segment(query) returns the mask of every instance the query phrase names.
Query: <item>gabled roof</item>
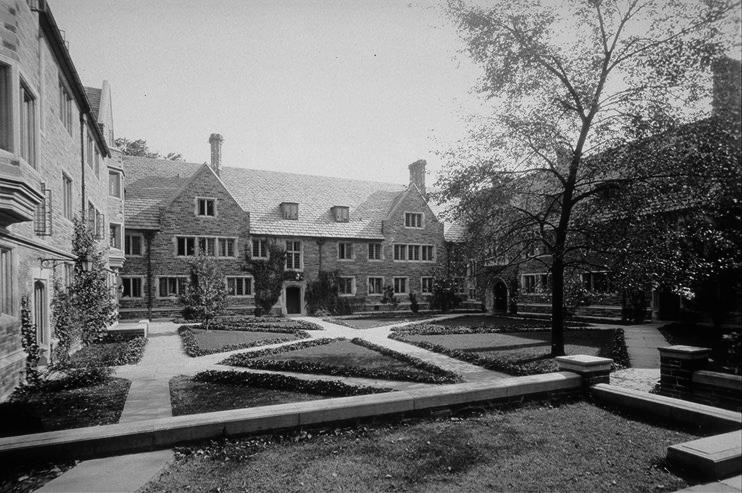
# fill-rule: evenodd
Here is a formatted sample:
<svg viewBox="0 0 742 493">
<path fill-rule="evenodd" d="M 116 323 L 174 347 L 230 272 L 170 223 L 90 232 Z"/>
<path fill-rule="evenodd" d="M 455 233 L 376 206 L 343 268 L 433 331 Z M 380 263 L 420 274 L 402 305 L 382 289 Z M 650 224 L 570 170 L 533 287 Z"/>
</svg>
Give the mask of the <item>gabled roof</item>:
<svg viewBox="0 0 742 493">
<path fill-rule="evenodd" d="M 250 212 L 251 234 L 259 235 L 302 236 L 340 238 L 382 239 L 381 221 L 386 218 L 395 201 L 407 189 L 404 185 L 240 168 L 222 167 L 220 179 L 244 211 Z M 199 169 L 203 165 L 158 159 L 124 156 L 126 192 L 126 226 L 131 229 L 158 229 L 160 208 L 166 205 L 174 194 L 178 193 Z M 299 204 L 299 220 L 286 220 L 282 218 L 280 207 L 281 202 L 295 202 Z M 330 208 L 339 204 L 349 206 L 349 222 L 336 222 Z"/>
</svg>

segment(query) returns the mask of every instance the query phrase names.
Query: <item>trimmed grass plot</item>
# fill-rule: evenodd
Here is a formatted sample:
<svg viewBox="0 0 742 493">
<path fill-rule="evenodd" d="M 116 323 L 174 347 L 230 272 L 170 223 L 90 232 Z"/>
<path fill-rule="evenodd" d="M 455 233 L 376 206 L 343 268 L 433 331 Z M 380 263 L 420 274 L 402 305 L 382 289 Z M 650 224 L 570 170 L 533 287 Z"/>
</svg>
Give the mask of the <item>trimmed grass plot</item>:
<svg viewBox="0 0 742 493">
<path fill-rule="evenodd" d="M 290 329 L 283 330 L 276 328 L 272 330 L 259 328 L 251 330 L 246 330 L 234 328 L 222 329 L 212 329 L 208 330 L 194 327 L 182 326 L 178 330 L 183 342 L 186 353 L 193 357 L 245 348 L 272 344 L 308 338 L 308 334 L 302 330 Z"/>
<path fill-rule="evenodd" d="M 175 449 L 177 460 L 157 480 L 143 487 L 143 492 L 182 491 L 189 487 L 201 491 L 284 491 L 670 491 L 688 486 L 684 481 L 667 470 L 663 459 L 668 445 L 694 439 L 695 435 L 625 418 L 585 402 L 557 405 L 537 403 L 505 411 L 489 411 L 479 415 L 461 418 L 426 419 L 411 423 L 353 428 L 316 430 L 290 437 L 268 436 L 214 442 Z"/>
<path fill-rule="evenodd" d="M 224 364 L 269 370 L 395 380 L 434 383 L 448 383 L 458 381 L 456 375 L 414 358 L 356 339 L 349 341 L 345 339 L 317 339 L 279 348 L 233 355 L 223 362 Z"/>
<path fill-rule="evenodd" d="M 212 371 L 200 373 L 192 377 L 184 376 L 173 377 L 170 382 L 170 392 L 173 415 L 191 414 L 304 401 L 335 397 L 392 391 L 388 389 L 347 385 L 341 382 L 309 381 L 276 374 L 229 371 Z"/>
<path fill-rule="evenodd" d="M 389 337 L 494 370 L 516 375 L 525 375 L 557 371 L 556 362 L 550 356 L 551 333 L 547 330 L 515 330 L 511 328 L 506 332 L 500 332 L 497 328 L 482 326 L 466 327 L 462 326 L 446 327 L 438 325 L 419 325 L 395 330 Z M 565 334 L 565 353 L 570 354 L 584 354 L 612 358 L 617 366 L 627 366 L 628 360 L 622 329 L 595 330 L 591 329 L 566 329 Z"/>
<path fill-rule="evenodd" d="M 403 323 L 414 320 L 424 320 L 435 316 L 430 314 L 411 314 L 411 313 L 404 316 L 390 316 L 347 318 L 326 318 L 325 321 L 336 324 L 356 329 L 366 329 L 395 324 Z"/>
<path fill-rule="evenodd" d="M 110 378 L 102 384 L 65 390 L 29 392 L 12 398 L 10 402 L 0 404 L 0 414 L 3 418 L 0 428 L 0 436 L 7 436 L 118 423 L 130 385 L 130 381 L 118 378 Z"/>
</svg>

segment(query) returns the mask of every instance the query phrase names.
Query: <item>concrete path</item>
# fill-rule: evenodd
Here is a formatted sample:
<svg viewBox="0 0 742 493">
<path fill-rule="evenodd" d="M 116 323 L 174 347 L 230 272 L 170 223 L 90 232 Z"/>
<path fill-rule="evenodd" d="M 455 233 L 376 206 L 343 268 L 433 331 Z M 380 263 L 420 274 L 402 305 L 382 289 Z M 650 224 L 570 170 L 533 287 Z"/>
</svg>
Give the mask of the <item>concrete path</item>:
<svg viewBox="0 0 742 493">
<path fill-rule="evenodd" d="M 624 331 L 627 349 L 629 354 L 629 359 L 633 368 L 660 368 L 660 360 L 658 348 L 668 345 L 667 341 L 657 328 L 667 324 L 660 322 L 661 323 L 646 324 L 630 326 L 625 326 Z"/>
</svg>

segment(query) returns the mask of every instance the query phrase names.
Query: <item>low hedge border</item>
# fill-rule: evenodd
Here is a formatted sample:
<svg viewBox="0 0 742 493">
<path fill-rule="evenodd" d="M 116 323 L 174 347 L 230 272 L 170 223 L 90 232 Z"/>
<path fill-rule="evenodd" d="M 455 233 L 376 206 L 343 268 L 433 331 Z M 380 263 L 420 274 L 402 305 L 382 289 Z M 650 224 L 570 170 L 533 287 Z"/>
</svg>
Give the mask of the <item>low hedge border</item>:
<svg viewBox="0 0 742 493">
<path fill-rule="evenodd" d="M 288 360 L 258 360 L 259 357 L 315 346 L 328 344 L 335 341 L 344 339 L 335 339 L 323 338 L 280 347 L 247 353 L 235 354 L 224 360 L 221 364 L 266 370 L 353 377 L 407 381 L 440 384 L 458 382 L 458 376 L 435 367 L 438 374 L 423 374 L 402 370 L 392 370 L 372 369 L 352 366 L 342 367 L 327 365 L 319 363 L 311 363 Z M 381 353 L 409 363 L 415 365 L 409 361 L 399 358 L 399 353 L 389 350 L 392 353 Z M 376 350 L 376 345 L 372 345 L 369 349 Z M 430 371 L 426 368 L 417 367 L 421 370 Z"/>
<path fill-rule="evenodd" d="M 476 326 L 472 327 L 464 325 L 458 326 L 448 326 L 426 323 L 421 323 L 398 327 L 391 328 L 391 332 L 410 335 L 437 335 L 460 334 L 502 333 L 509 333 L 527 331 L 547 331 L 552 329 L 548 323 L 538 323 L 532 326 L 524 325 L 519 325 L 515 323 L 508 325 L 499 324 L 495 327 L 481 326 Z M 585 324 L 575 324 L 571 323 L 567 325 L 567 329 L 576 329 L 583 328 Z"/>
<path fill-rule="evenodd" d="M 235 319 L 231 320 L 219 320 L 211 323 L 210 329 L 215 330 L 232 330 L 255 331 L 285 332 L 290 333 L 303 330 L 323 330 L 321 326 L 318 324 L 301 320 L 290 320 L 278 319 L 268 320 L 246 319 Z M 203 325 L 197 325 L 196 328 L 203 328 Z"/>
<path fill-rule="evenodd" d="M 407 343 L 435 352 L 439 353 L 492 370 L 501 372 L 516 376 L 524 376 L 551 372 L 556 370 L 556 366 L 550 358 L 521 364 L 480 356 L 475 353 L 451 349 L 444 346 L 423 341 L 414 341 L 406 339 L 404 334 L 392 332 L 388 337 L 392 339 Z M 609 349 L 601 348 L 599 356 L 613 358 L 612 371 L 629 366 L 628 353 L 626 348 L 623 329 L 610 329 L 615 332 Z M 602 330 L 600 329 L 580 329 L 584 330 Z"/>
<path fill-rule="evenodd" d="M 241 372 L 233 370 L 210 370 L 197 373 L 193 378 L 194 381 L 201 382 L 248 386 L 276 390 L 280 390 L 338 397 L 390 392 L 395 389 L 351 385 L 336 381 L 306 380 L 278 374 Z"/>
<path fill-rule="evenodd" d="M 283 337 L 264 339 L 239 344 L 227 345 L 220 348 L 210 349 L 203 349 L 198 346 L 197 340 L 191 326 L 180 326 L 178 332 L 181 337 L 185 353 L 192 357 L 195 357 L 253 347 L 280 343 L 295 340 Z M 300 330 L 295 330 L 287 332 L 303 338 L 310 338 L 309 334 Z M 267 330 L 255 332 L 269 332 Z"/>
</svg>

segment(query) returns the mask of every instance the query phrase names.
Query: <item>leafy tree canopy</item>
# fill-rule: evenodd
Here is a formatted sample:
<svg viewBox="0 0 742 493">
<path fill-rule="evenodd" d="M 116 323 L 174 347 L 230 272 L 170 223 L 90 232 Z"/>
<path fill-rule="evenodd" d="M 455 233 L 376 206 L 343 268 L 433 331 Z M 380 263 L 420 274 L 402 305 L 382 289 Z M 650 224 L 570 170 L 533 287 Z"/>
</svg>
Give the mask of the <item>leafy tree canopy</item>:
<svg viewBox="0 0 742 493">
<path fill-rule="evenodd" d="M 147 144 L 146 140 L 142 139 L 132 140 L 123 137 L 115 139 L 115 146 L 122 151 L 123 155 L 163 159 L 175 161 L 185 161 L 180 153 L 175 153 L 171 152 L 164 156 L 157 152 L 151 152 Z"/>
<path fill-rule="evenodd" d="M 543 267 L 550 272 L 552 289 L 552 355 L 564 354 L 565 271 L 595 261 L 593 255 L 605 252 L 608 242 L 600 235 L 611 216 L 596 214 L 596 198 L 611 194 L 606 184 L 617 179 L 625 189 L 637 190 L 635 214 L 650 212 L 646 186 L 660 176 L 671 182 L 680 170 L 642 166 L 639 159 L 632 160 L 635 166 L 617 166 L 616 154 L 629 142 L 645 141 L 659 149 L 669 147 L 662 135 L 670 137 L 674 129 L 707 115 L 712 63 L 732 46 L 740 6 L 734 1 L 658 0 L 570 0 L 560 3 L 519 0 L 498 3 L 495 8 L 484 8 L 452 0 L 448 10 L 458 26 L 469 56 L 484 69 L 480 89 L 493 111 L 485 118 L 471 120 L 469 136 L 442 154 L 447 166 L 438 181 L 438 200 L 450 203 L 449 217 L 468 223 L 475 254 L 504 257 L 510 265 L 536 258 L 534 250 L 551 254 Z"/>
</svg>

